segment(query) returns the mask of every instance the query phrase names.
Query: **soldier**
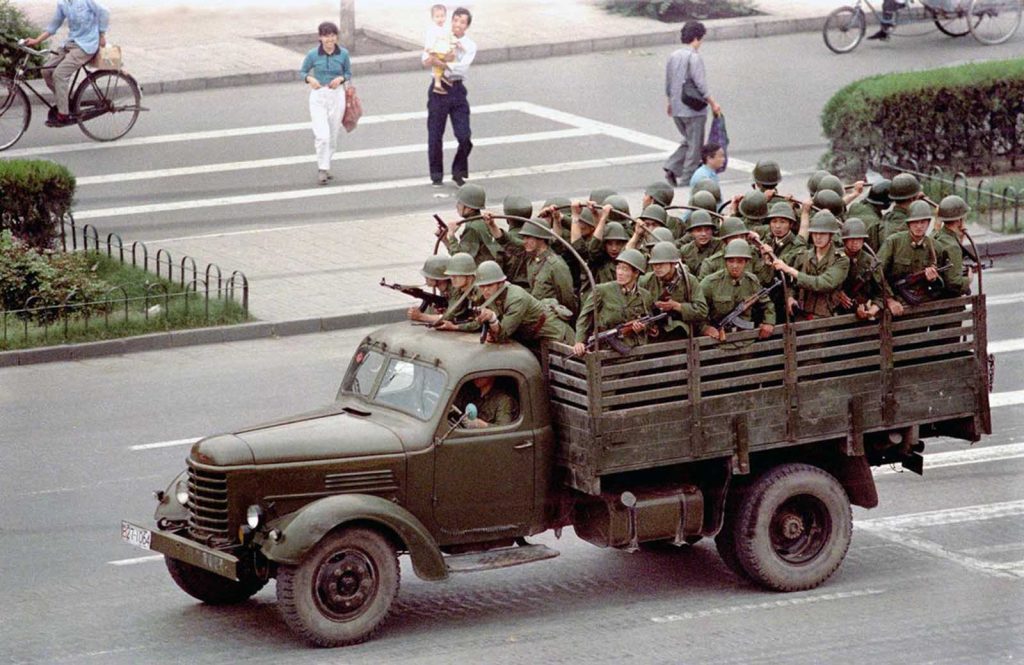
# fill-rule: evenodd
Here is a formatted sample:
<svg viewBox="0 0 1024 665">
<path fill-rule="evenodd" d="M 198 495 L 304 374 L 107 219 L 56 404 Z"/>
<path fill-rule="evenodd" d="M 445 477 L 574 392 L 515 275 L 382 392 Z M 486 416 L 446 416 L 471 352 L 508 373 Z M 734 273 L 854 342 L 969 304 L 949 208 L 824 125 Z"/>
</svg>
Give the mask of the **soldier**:
<svg viewBox="0 0 1024 665">
<path fill-rule="evenodd" d="M 826 170 L 819 170 L 810 176 L 807 182 L 807 188 L 808 192 L 811 197 L 817 192 L 819 184 L 822 178 L 831 174 Z"/>
<path fill-rule="evenodd" d="M 528 258 L 520 234 L 524 222 L 517 220 L 508 220 L 508 230 L 499 241 L 503 249 L 502 267 L 511 282 L 520 286 L 529 286 L 526 266 Z M 528 197 L 517 195 L 507 195 L 503 202 L 503 210 L 505 215 L 527 219 L 532 218 L 533 206 Z"/>
<path fill-rule="evenodd" d="M 465 184 L 460 187 L 457 194 L 456 211 L 463 220 L 470 219 L 461 224 L 463 228 L 462 235 L 456 240 L 457 224 L 449 224 L 445 243 L 451 255 L 462 252 L 470 254 L 478 263 L 484 260 L 498 260 L 501 256 L 501 246 L 499 241 L 504 232 L 491 219 L 487 220 L 483 212 L 486 202 L 485 188 L 475 184 Z M 471 219 L 483 215 L 483 219 Z"/>
<path fill-rule="evenodd" d="M 919 181 L 911 174 L 901 173 L 894 177 L 889 189 L 889 198 L 894 203 L 889 212 L 884 215 L 881 224 L 868 228 L 869 236 L 868 243 L 874 250 L 879 251 L 883 243 L 890 234 L 906 231 L 905 225 L 911 204 L 920 197 L 922 191 Z"/>
<path fill-rule="evenodd" d="M 670 230 L 664 227 L 657 227 L 645 233 L 642 252 L 648 260 L 653 247 L 662 242 L 668 242 L 674 245 L 674 238 Z M 636 240 L 636 235 L 630 241 L 631 244 L 635 238 Z M 629 248 L 629 242 L 626 247 Z"/>
<path fill-rule="evenodd" d="M 610 188 L 598 188 L 591 191 L 587 200 L 597 206 L 601 206 L 609 196 L 617 195 L 616 191 Z"/>
<path fill-rule="evenodd" d="M 653 306 L 653 297 L 650 292 L 639 286 L 638 279 L 646 271 L 646 260 L 637 249 L 626 249 L 615 259 L 615 278 L 613 282 L 600 283 L 585 296 L 576 325 L 574 351 L 577 356 L 586 354 L 586 341 L 595 332 L 594 312 L 597 317 L 597 324 L 603 331 L 633 320 L 632 333 L 622 340 L 628 346 L 635 346 L 647 342 L 647 327 L 635 320 L 650 314 Z"/>
<path fill-rule="evenodd" d="M 796 261 L 799 269 L 790 265 L 778 258 L 772 263 L 775 269 L 794 279 L 798 290 L 796 298 L 790 297 L 787 308 L 791 316 L 808 320 L 833 316 L 836 304 L 835 292 L 840 289 L 849 271 L 850 261 L 843 251 L 836 248 L 833 243 L 833 236 L 840 231 L 839 223 L 831 213 L 823 210 L 815 214 L 810 223 L 811 244 Z"/>
<path fill-rule="evenodd" d="M 845 204 L 842 196 L 831 189 L 823 189 L 819 189 L 812 199 L 813 206 L 819 209 L 830 212 L 840 223 L 845 218 L 846 212 Z"/>
<path fill-rule="evenodd" d="M 449 257 L 439 255 L 429 256 L 419 274 L 425 278 L 426 288 L 434 290 L 448 299 L 449 303 L 453 301 L 455 294 L 449 276 L 445 274 L 449 261 Z M 414 306 L 407 310 L 408 320 L 431 324 L 436 323 L 441 317 L 437 310 L 430 306 L 424 311 L 420 311 L 420 307 Z"/>
<path fill-rule="evenodd" d="M 849 270 L 840 290 L 836 292 L 839 313 L 854 313 L 859 320 L 874 320 L 884 304 L 886 288 L 877 259 L 869 248 L 864 249 L 868 237 L 867 228 L 863 221 L 856 217 L 850 217 L 843 226 L 841 234 L 845 254 L 849 260 Z"/>
<path fill-rule="evenodd" d="M 659 205 L 667 211 L 671 205 L 676 191 L 665 181 L 658 181 L 648 185 L 645 189 L 641 203 L 642 209 L 646 209 L 650 205 L 655 204 Z M 666 221 L 664 225 L 671 230 L 676 239 L 683 233 L 685 225 L 682 219 L 668 212 Z"/>
<path fill-rule="evenodd" d="M 653 237 L 652 233 L 655 229 L 664 228 L 667 220 L 667 213 L 660 205 L 652 204 L 645 208 L 637 218 L 631 239 L 627 243 L 627 248 L 637 248 L 646 247 Z"/>
<path fill-rule="evenodd" d="M 768 214 L 768 204 L 765 195 L 759 191 L 751 191 L 742 196 L 738 201 L 734 198 L 734 207 L 738 209 L 738 216 L 742 219 L 749 230 L 761 233 L 764 229 L 764 221 Z"/>
<path fill-rule="evenodd" d="M 472 383 L 478 394 L 474 402 L 477 408 L 477 418 L 473 420 L 465 420 L 462 427 L 475 429 L 512 424 L 518 417 L 519 408 L 515 397 L 497 383 L 495 375 L 473 378 Z"/>
<path fill-rule="evenodd" d="M 682 260 L 691 273 L 698 274 L 702 262 L 723 247 L 723 242 L 714 236 L 717 227 L 711 216 L 705 209 L 693 210 L 689 218 L 688 235 L 692 237 L 691 241 L 681 245 L 680 250 Z"/>
<path fill-rule="evenodd" d="M 569 344 L 572 339 L 572 329 L 548 308 L 524 289 L 508 283 L 499 265 L 494 262 L 486 262 L 477 267 L 476 284 L 483 300 L 476 321 L 488 329 L 487 341 L 491 343 L 504 343 L 514 340 L 529 348 L 538 355 L 543 340 L 552 340 Z"/>
<path fill-rule="evenodd" d="M 612 221 L 619 221 L 627 231 L 627 233 L 631 233 L 633 223 L 629 203 L 625 197 L 617 194 L 606 198 L 604 204 L 612 206 L 612 212 L 609 218 Z"/>
<path fill-rule="evenodd" d="M 525 249 L 530 258 L 527 265 L 529 288 L 531 295 L 538 300 L 552 298 L 572 313 L 577 309 L 572 277 L 568 266 L 565 261 L 551 250 L 549 244 L 552 234 L 550 226 L 546 220 L 536 218 L 525 224 L 521 232 Z"/>
<path fill-rule="evenodd" d="M 689 336 L 691 328 L 699 330 L 702 322 L 706 321 L 708 308 L 698 281 L 685 267 L 681 260 L 680 253 L 672 242 L 664 241 L 654 245 L 648 262 L 652 270 L 640 278 L 640 286 L 648 291 L 655 297 L 654 306 L 656 311 L 670 313 L 669 321 L 662 326 L 665 332 L 664 339 L 680 339 Z"/>
<path fill-rule="evenodd" d="M 781 181 L 781 169 L 778 163 L 772 160 L 759 160 L 755 165 L 752 173 L 755 190 L 759 191 L 765 194 L 766 200 L 770 198 L 776 188 Z"/>
<path fill-rule="evenodd" d="M 705 191 L 711 193 L 715 200 L 715 210 L 717 211 L 718 206 L 722 204 L 722 194 L 720 184 L 711 179 L 704 179 L 695 184 L 691 189 L 691 200 L 698 192 Z"/>
<path fill-rule="evenodd" d="M 717 233 L 719 221 L 722 217 L 717 213 L 717 202 L 712 193 L 707 191 L 699 191 L 691 195 L 689 205 L 694 210 L 686 210 L 682 218 L 686 228 L 676 244 L 680 247 L 694 240 L 689 230 L 690 227 L 689 222 L 692 215 L 698 209 L 708 211 L 709 217 L 713 222 L 713 227 L 712 234 Z"/>
<path fill-rule="evenodd" d="M 480 326 L 475 320 L 472 313 L 476 297 L 474 282 L 475 280 L 476 266 L 472 257 L 467 253 L 456 253 L 449 260 L 444 274 L 451 279 L 452 287 L 448 305 L 444 314 L 434 322 L 433 327 L 438 330 L 461 332 L 470 332 L 479 330 Z"/>
<path fill-rule="evenodd" d="M 698 278 L 702 280 L 709 275 L 726 267 L 724 252 L 731 240 L 742 238 L 758 239 L 757 235 L 748 230 L 741 219 L 734 217 L 728 217 L 722 224 L 720 228 L 720 238 L 723 244 L 722 248 L 703 261 L 698 272 Z M 762 284 L 766 285 L 774 278 L 774 272 L 770 265 L 763 261 L 759 260 L 745 268 L 754 274 Z"/>
<path fill-rule="evenodd" d="M 554 197 L 547 200 L 543 205 L 541 210 L 537 216 L 541 218 L 546 219 L 551 223 L 552 230 L 556 232 L 564 239 L 570 241 L 570 229 L 566 228 L 563 222 L 566 216 L 570 215 L 571 207 L 571 201 L 565 197 Z M 552 249 L 560 254 L 565 251 L 564 246 L 559 243 Z"/>
<path fill-rule="evenodd" d="M 888 195 L 891 181 L 884 179 L 871 185 L 867 195 L 863 198 L 852 203 L 848 206 L 847 213 L 849 217 L 856 217 L 862 220 L 870 236 L 872 227 L 881 224 L 885 209 L 891 204 Z"/>
<path fill-rule="evenodd" d="M 949 297 L 957 297 L 970 294 L 971 269 L 965 270 L 963 266 L 965 255 L 977 261 L 963 246 L 965 216 L 971 209 L 961 197 L 954 195 L 944 197 L 940 202 L 937 211 L 937 217 L 942 226 L 932 237 L 944 250 L 950 263 L 950 268 L 944 272 L 943 277 Z"/>
<path fill-rule="evenodd" d="M 780 201 L 773 205 L 767 219 L 767 229 L 762 238 L 763 244 L 762 254 L 770 250 L 777 258 L 792 266 L 796 258 L 808 246 L 803 238 L 793 233 L 792 229 L 796 222 L 796 217 L 792 207 L 788 202 Z"/>
<path fill-rule="evenodd" d="M 878 260 L 885 279 L 893 293 L 887 295 L 886 305 L 894 316 L 902 316 L 905 305 L 938 299 L 944 290 L 940 269 L 944 272 L 948 270 L 950 262 L 946 248 L 927 236 L 927 231 L 932 219 L 931 207 L 925 201 L 913 201 L 905 215 L 906 231 L 889 234 L 878 253 Z M 906 282 L 904 278 L 910 278 L 913 283 Z"/>
<path fill-rule="evenodd" d="M 724 253 L 725 267 L 706 276 L 700 282 L 700 287 L 708 307 L 708 317 L 710 322 L 701 332 L 709 337 L 724 343 L 726 331 L 718 327 L 720 321 L 740 304 L 761 290 L 761 284 L 757 277 L 747 269 L 751 261 L 751 252 L 749 244 L 740 237 L 729 242 Z M 753 323 L 759 323 L 759 339 L 765 339 L 773 334 L 776 317 L 774 306 L 768 295 L 762 295 L 752 307 L 742 314 L 742 318 Z"/>
<path fill-rule="evenodd" d="M 599 225 L 595 230 L 589 246 L 590 268 L 598 284 L 615 280 L 616 269 L 615 262 L 625 248 L 630 237 L 620 222 L 605 222 L 603 228 Z"/>
</svg>

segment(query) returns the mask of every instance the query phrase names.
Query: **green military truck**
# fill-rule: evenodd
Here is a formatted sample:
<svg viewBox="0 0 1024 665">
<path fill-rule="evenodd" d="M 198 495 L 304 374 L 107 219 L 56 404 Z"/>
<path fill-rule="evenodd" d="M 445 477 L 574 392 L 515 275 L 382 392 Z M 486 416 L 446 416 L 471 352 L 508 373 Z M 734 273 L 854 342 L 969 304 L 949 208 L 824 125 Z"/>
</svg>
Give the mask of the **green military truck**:
<svg viewBox="0 0 1024 665">
<path fill-rule="evenodd" d="M 845 557 L 852 536 L 851 504 L 872 508 L 878 500 L 870 467 L 896 463 L 921 472 L 923 439 L 942 435 L 973 442 L 990 431 L 990 359 L 987 354 L 984 295 L 920 305 L 898 319 L 864 322 L 845 316 L 780 326 L 769 340 L 755 341 L 756 331 L 732 335 L 724 346 L 706 338 L 647 344 L 625 356 L 604 349 L 577 359 L 569 346 L 551 344 L 539 358 L 519 344 L 481 345 L 476 334 L 440 333 L 398 322 L 367 335 L 356 351 L 334 402 L 312 412 L 196 442 L 185 470 L 158 498 L 154 527 L 122 522 L 122 540 L 164 554 L 171 577 L 187 593 L 211 605 L 242 602 L 273 578 L 284 621 L 299 635 L 318 646 L 338 646 L 365 640 L 382 625 L 399 589 L 398 555 L 408 554 L 417 577 L 440 581 L 452 574 L 534 562 L 558 555 L 553 549 L 526 541 L 532 535 L 571 526 L 578 537 L 597 546 L 635 550 L 645 543 L 691 544 L 712 536 L 725 563 L 736 574 L 768 589 L 787 591 L 812 588 L 828 579 Z M 518 405 L 508 424 L 470 429 L 479 377 L 491 377 Z"/>
</svg>

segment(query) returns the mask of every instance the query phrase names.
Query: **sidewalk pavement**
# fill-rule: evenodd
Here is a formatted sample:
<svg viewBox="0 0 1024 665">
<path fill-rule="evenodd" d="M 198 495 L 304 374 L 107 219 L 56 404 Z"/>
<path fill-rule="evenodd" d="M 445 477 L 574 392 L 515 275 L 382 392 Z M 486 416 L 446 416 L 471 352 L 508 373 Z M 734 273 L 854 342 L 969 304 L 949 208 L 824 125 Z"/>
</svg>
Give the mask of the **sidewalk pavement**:
<svg viewBox="0 0 1024 665">
<path fill-rule="evenodd" d="M 316 27 L 322 20 L 338 20 L 339 2 L 301 0 L 288 4 L 266 0 L 246 3 L 228 0 L 157 0 L 141 3 L 124 0 L 104 0 L 111 12 L 108 40 L 123 47 L 126 69 L 142 83 L 146 94 L 297 80 L 301 54 L 281 44 L 305 37 L 310 47 L 316 46 Z M 463 3 L 475 16 L 469 32 L 480 48 L 476 62 L 483 63 L 678 43 L 679 25 L 638 17 L 627 17 L 605 11 L 600 0 L 483 0 Z M 366 75 L 419 69 L 421 45 L 431 3 L 425 0 L 355 0 L 356 27 L 368 36 L 408 50 L 396 53 L 353 56 L 353 78 Z M 710 40 L 746 38 L 820 29 L 825 16 L 841 3 L 837 0 L 758 0 L 761 16 L 707 21 Z M 19 4 L 36 24 L 44 27 L 53 13 L 56 0 L 22 0 Z"/>
</svg>

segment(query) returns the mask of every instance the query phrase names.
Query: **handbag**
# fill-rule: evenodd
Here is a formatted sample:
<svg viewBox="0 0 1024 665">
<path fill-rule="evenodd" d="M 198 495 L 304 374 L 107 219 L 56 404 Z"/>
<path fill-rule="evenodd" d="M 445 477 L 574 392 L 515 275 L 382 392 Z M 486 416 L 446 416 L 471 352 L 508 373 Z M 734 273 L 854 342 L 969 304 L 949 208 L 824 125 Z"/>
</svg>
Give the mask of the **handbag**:
<svg viewBox="0 0 1024 665">
<path fill-rule="evenodd" d="M 99 48 L 93 58 L 89 63 L 89 66 L 97 70 L 120 70 L 122 67 L 122 54 L 121 47 L 117 45 Z"/>
<path fill-rule="evenodd" d="M 707 143 L 716 143 L 720 145 L 726 157 L 721 168 L 715 172 L 722 173 L 726 170 L 728 162 L 728 148 L 729 140 L 727 132 L 724 114 L 720 114 L 713 117 L 708 136 Z"/>
<path fill-rule="evenodd" d="M 694 111 L 702 111 L 706 109 L 708 105 L 704 97 L 692 80 L 689 73 L 690 69 L 690 58 L 688 58 L 687 63 L 686 79 L 682 85 L 681 96 L 682 103 Z M 690 56 L 692 59 L 692 51 Z"/>
<path fill-rule="evenodd" d="M 350 133 L 356 128 L 363 111 L 360 100 L 354 87 L 350 86 L 345 91 L 346 104 L 341 123 L 345 130 Z"/>
</svg>

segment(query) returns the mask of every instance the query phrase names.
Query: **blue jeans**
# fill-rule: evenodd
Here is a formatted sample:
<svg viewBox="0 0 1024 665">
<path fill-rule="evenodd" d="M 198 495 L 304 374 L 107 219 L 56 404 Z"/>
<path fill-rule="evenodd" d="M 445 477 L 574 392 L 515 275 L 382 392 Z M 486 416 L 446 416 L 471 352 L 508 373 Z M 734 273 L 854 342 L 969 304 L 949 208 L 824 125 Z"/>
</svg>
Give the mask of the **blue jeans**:
<svg viewBox="0 0 1024 665">
<path fill-rule="evenodd" d="M 453 177 L 468 177 L 468 157 L 472 149 L 470 122 L 470 110 L 465 85 L 460 81 L 453 82 L 446 95 L 440 95 L 433 92 L 433 80 L 428 90 L 427 118 L 428 138 L 428 156 L 430 176 L 433 182 L 443 180 L 444 171 L 443 158 L 443 139 L 449 116 L 453 131 L 459 146 L 452 162 L 451 173 Z"/>
</svg>

